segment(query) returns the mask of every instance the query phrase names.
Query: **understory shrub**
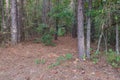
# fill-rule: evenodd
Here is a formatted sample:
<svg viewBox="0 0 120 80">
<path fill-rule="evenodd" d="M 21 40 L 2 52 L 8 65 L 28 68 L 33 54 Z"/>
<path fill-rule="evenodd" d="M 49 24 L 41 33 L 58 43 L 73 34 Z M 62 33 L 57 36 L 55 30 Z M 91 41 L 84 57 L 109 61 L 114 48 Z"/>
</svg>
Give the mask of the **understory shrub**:
<svg viewBox="0 0 120 80">
<path fill-rule="evenodd" d="M 41 42 L 43 43 L 47 46 L 55 46 L 55 44 L 53 42 L 53 36 L 51 34 L 48 33 L 44 34 L 41 38 Z"/>
<path fill-rule="evenodd" d="M 111 49 L 108 51 L 106 58 L 107 56 L 107 62 L 114 67 L 119 67 L 120 69 L 120 55 L 119 54 L 115 54 L 117 53 Z"/>
</svg>

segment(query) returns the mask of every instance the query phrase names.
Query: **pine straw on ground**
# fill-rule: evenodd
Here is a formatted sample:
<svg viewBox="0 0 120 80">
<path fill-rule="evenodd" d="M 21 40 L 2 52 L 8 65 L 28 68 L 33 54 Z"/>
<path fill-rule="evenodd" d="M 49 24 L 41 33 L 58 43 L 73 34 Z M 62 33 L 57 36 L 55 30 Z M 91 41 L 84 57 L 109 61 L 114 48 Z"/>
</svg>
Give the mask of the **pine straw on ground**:
<svg viewBox="0 0 120 80">
<path fill-rule="evenodd" d="M 77 51 L 77 40 L 70 37 L 60 37 L 58 41 L 56 41 L 54 42 L 58 45 L 56 47 L 44 46 L 43 44 L 39 43 L 40 44 L 36 43 L 28 42 L 21 43 L 13 47 L 13 46 L 6 48 L 0 48 L 0 80 L 120 80 L 120 74 L 119 70 L 117 70 L 108 65 L 105 61 L 101 59 L 98 64 L 95 64 L 91 61 L 80 61 L 77 56 L 78 56 Z M 73 55 L 73 59 L 62 62 L 60 65 L 50 68 L 48 68 L 51 64 L 56 62 L 57 57 L 67 54 L 68 53 L 74 54 Z M 45 62 L 44 64 L 40 63 L 41 64 L 36 64 L 35 60 L 40 60 L 44 58 Z"/>
</svg>

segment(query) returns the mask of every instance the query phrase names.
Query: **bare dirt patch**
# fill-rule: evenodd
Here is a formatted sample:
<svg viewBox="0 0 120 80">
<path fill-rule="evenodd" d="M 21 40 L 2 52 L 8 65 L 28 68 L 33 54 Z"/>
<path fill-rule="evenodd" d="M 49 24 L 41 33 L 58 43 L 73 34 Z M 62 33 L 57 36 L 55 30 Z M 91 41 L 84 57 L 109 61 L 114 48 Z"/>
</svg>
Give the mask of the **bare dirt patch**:
<svg viewBox="0 0 120 80">
<path fill-rule="evenodd" d="M 77 56 L 78 56 L 77 51 L 77 40 L 70 37 L 60 37 L 58 41 L 56 41 L 54 42 L 58 45 L 55 47 L 45 46 L 42 44 L 38 44 L 30 42 L 21 43 L 13 47 L 4 48 L 0 48 L 0 80 L 120 80 L 120 73 L 118 68 L 118 70 L 114 69 L 110 66 L 106 64 L 107 63 L 101 60 L 98 64 L 95 64 L 91 61 L 80 61 Z M 67 53 L 71 53 L 73 55 L 73 59 L 62 62 L 60 65 L 51 68 L 47 68 L 53 63 L 56 62 L 57 57 L 67 54 Z M 38 59 L 39 60 L 44 59 L 45 61 L 45 63 L 41 64 L 43 63 L 36 64 L 36 62 L 34 62 Z"/>
</svg>

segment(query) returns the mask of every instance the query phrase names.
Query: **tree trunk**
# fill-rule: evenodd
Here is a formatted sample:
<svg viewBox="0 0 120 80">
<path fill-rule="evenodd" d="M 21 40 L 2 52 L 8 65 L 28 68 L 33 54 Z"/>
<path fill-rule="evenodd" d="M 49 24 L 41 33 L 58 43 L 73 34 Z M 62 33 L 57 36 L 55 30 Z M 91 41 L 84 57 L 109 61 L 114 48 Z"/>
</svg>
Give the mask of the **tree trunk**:
<svg viewBox="0 0 120 80">
<path fill-rule="evenodd" d="M 56 28 L 55 36 L 55 40 L 58 40 L 58 23 L 59 25 L 58 17 L 56 17 L 56 26 L 55 24 Z"/>
<path fill-rule="evenodd" d="M 55 40 L 58 40 L 58 27 L 59 23 L 59 19 L 58 15 L 55 19 L 55 24 L 56 28 L 55 26 L 56 29 L 55 34 L 55 38 L 54 36 Z M 56 1 L 56 6 L 58 6 L 58 11 L 57 9 L 56 14 L 59 14 L 59 0 Z"/>
<path fill-rule="evenodd" d="M 74 0 L 74 5 L 75 3 L 74 7 L 74 11 L 73 9 L 74 13 L 74 20 L 72 28 L 72 37 L 75 38 L 77 37 L 77 8 L 78 4 L 77 6 L 77 0 Z"/>
<path fill-rule="evenodd" d="M 1 4 L 2 12 L 2 26 L 1 24 L 2 28 L 2 32 L 5 33 L 6 31 L 6 27 L 7 29 L 5 22 L 5 17 L 4 4 L 4 0 L 1 0 Z"/>
<path fill-rule="evenodd" d="M 116 53 L 119 54 L 119 31 L 118 24 L 116 24 Z"/>
<path fill-rule="evenodd" d="M 84 58 L 85 54 L 85 50 L 84 37 L 84 22 L 83 9 L 83 0 L 78 0 L 78 50 L 80 58 Z"/>
<path fill-rule="evenodd" d="M 24 41 L 25 39 L 25 32 L 24 28 L 25 28 L 24 24 L 25 20 L 24 19 L 24 13 L 25 15 L 24 11 L 25 13 L 24 6 L 24 1 L 26 0 L 22 0 L 20 1 L 21 7 L 21 38 L 20 36 L 21 41 Z"/>
<path fill-rule="evenodd" d="M 92 6 L 92 0 L 89 0 L 89 11 L 87 23 L 87 32 L 86 45 L 87 45 L 86 48 L 87 46 L 86 53 L 87 58 L 90 58 L 90 48 L 91 36 L 91 17 L 90 17 Z"/>
<path fill-rule="evenodd" d="M 0 0 L 0 17 L 3 17 L 2 16 L 2 0 Z M 0 28 L 0 32 L 1 30 L 2 22 L 1 21 Z M 0 19 L 1 19 L 2 18 L 0 18 Z"/>
<path fill-rule="evenodd" d="M 18 42 L 20 42 L 25 39 L 23 39 L 24 35 L 24 31 L 23 18 L 23 11 L 24 13 L 23 8 L 24 4 L 24 0 L 21 0 L 17 2 L 17 19 L 18 33 Z"/>
<path fill-rule="evenodd" d="M 42 21 L 44 24 L 48 24 L 49 23 L 49 19 L 48 14 L 50 10 L 50 0 L 43 0 L 42 15 Z"/>
<path fill-rule="evenodd" d="M 17 21 L 17 10 L 16 12 L 17 8 L 17 0 L 11 0 L 11 41 L 13 45 L 17 44 L 18 42 L 17 37 L 18 39 L 18 34 Z"/>
<path fill-rule="evenodd" d="M 8 22 L 10 17 L 9 14 L 9 6 L 10 8 L 9 0 L 5 0 L 6 7 L 5 5 L 5 7 L 6 11 L 5 9 L 6 17 L 6 25 L 8 29 L 9 22 Z"/>
</svg>

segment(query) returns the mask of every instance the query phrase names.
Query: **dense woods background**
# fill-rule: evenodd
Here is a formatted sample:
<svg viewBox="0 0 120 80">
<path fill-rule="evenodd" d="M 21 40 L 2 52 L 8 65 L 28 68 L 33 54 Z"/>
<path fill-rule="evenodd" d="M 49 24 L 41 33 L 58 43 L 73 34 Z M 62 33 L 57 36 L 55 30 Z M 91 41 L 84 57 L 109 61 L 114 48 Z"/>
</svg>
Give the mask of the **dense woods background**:
<svg viewBox="0 0 120 80">
<path fill-rule="evenodd" d="M 23 41 L 35 40 L 33 41 L 36 42 L 42 42 L 46 45 L 50 45 L 55 46 L 55 45 L 52 41 L 54 40 L 52 39 L 58 40 L 59 36 L 70 35 L 74 38 L 78 38 L 78 49 L 79 57 L 82 58 L 86 58 L 84 57 L 90 58 L 91 45 L 92 43 L 96 43 L 99 45 L 97 46 L 96 47 L 96 52 L 94 53 L 98 54 L 100 51 L 100 47 L 102 47 L 106 53 L 112 51 L 115 55 L 119 55 L 119 42 L 120 18 L 120 0 L 0 0 L 0 24 L 1 22 L 0 29 L 0 41 L 1 45 L 10 44 L 8 43 L 15 45 Z M 120 57 L 118 57 L 116 62 L 120 61 Z M 116 61 L 116 56 L 115 59 Z"/>
</svg>

